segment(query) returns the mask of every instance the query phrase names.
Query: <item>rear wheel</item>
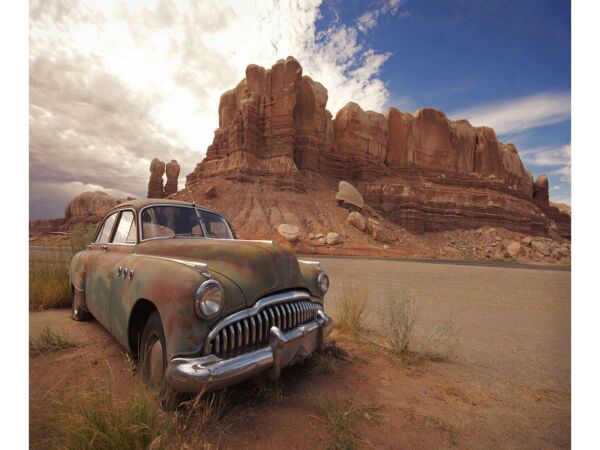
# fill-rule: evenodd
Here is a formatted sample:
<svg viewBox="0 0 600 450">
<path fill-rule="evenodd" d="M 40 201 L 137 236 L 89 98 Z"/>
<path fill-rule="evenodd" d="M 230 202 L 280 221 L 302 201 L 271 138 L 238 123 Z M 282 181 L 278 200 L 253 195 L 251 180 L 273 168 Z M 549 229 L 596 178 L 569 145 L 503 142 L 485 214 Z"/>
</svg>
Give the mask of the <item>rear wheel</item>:
<svg viewBox="0 0 600 450">
<path fill-rule="evenodd" d="M 85 321 L 91 319 L 91 314 L 83 309 L 81 305 L 82 301 L 82 294 L 74 288 L 72 290 L 72 318 L 77 321 Z"/>
<path fill-rule="evenodd" d="M 159 392 L 159 400 L 163 408 L 168 409 L 172 409 L 176 408 L 179 395 L 174 391 L 168 388 L 165 381 L 164 376 L 167 365 L 166 344 L 164 333 L 161 320 L 158 311 L 153 311 L 145 325 L 141 336 L 139 358 L 142 378 L 147 383 L 150 388 Z"/>
</svg>

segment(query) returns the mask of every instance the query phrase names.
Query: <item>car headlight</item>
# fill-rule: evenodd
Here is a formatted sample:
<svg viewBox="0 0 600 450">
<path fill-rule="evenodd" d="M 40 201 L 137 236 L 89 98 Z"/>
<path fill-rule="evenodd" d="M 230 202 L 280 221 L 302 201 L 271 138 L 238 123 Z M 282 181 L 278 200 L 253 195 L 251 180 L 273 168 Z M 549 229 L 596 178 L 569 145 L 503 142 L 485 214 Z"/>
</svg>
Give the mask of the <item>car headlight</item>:
<svg viewBox="0 0 600 450">
<path fill-rule="evenodd" d="M 317 280 L 319 288 L 323 296 L 324 295 L 325 295 L 329 288 L 329 279 L 326 273 L 322 271 L 319 275 Z"/>
<path fill-rule="evenodd" d="M 220 312 L 224 301 L 224 292 L 220 283 L 213 279 L 209 279 L 201 284 L 196 293 L 194 301 L 194 309 L 196 314 L 200 317 L 210 319 Z"/>
</svg>

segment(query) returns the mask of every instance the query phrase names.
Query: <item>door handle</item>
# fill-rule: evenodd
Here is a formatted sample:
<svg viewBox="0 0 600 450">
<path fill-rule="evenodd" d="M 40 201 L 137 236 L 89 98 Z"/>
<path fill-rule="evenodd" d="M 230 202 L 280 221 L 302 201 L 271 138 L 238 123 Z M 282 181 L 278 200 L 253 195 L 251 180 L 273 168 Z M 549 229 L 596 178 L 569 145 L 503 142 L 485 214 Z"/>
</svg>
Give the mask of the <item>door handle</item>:
<svg viewBox="0 0 600 450">
<path fill-rule="evenodd" d="M 101 249 L 104 251 L 105 251 L 109 248 L 108 247 L 106 244 L 102 244 L 104 245 L 101 245 Z"/>
</svg>

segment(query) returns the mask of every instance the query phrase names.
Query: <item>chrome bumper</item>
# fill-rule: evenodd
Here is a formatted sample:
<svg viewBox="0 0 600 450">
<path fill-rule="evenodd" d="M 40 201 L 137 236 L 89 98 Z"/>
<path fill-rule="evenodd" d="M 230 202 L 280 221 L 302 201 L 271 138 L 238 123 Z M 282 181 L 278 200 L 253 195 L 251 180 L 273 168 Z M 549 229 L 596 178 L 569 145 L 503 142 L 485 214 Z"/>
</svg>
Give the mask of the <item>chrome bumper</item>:
<svg viewBox="0 0 600 450">
<path fill-rule="evenodd" d="M 181 392 L 198 392 L 202 390 L 217 390 L 250 378 L 266 370 L 270 379 L 278 379 L 283 367 L 297 363 L 311 355 L 314 351 L 324 343 L 326 337 L 331 333 L 333 326 L 333 320 L 321 310 L 317 314 L 317 319 L 311 322 L 299 326 L 285 333 L 275 326 L 270 328 L 269 346 L 229 359 L 222 359 L 214 355 L 192 358 L 175 357 L 170 361 L 166 370 L 166 382 L 171 389 Z"/>
</svg>

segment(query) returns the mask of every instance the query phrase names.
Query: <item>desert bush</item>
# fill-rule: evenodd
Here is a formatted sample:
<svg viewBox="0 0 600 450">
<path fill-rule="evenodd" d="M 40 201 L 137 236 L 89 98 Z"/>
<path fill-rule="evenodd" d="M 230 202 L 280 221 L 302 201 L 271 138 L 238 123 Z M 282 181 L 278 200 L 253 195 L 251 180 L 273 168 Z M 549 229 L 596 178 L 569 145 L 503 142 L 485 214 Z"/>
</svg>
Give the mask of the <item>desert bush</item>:
<svg viewBox="0 0 600 450">
<path fill-rule="evenodd" d="M 402 291 L 388 296 L 387 302 L 380 313 L 380 324 L 387 344 L 394 352 L 401 353 L 406 351 L 411 340 L 416 317 L 416 311 L 412 294 L 407 291 Z"/>
<path fill-rule="evenodd" d="M 29 338 L 29 352 L 33 355 L 37 355 L 48 352 L 60 350 L 68 348 L 78 347 L 80 345 L 70 338 L 66 333 L 52 329 L 50 326 L 46 325 L 38 335 Z"/>
<path fill-rule="evenodd" d="M 386 349 L 396 356 L 400 356 L 406 362 L 416 361 L 426 359 L 432 361 L 441 361 L 449 358 L 454 355 L 459 342 L 458 331 L 452 320 L 447 320 L 441 323 L 422 339 L 414 339 L 414 328 L 417 317 L 417 312 L 412 293 L 405 291 L 401 291 L 388 294 L 387 301 L 384 306 L 379 312 L 379 324 L 382 333 L 378 335 L 359 333 L 359 338 L 366 342 Z"/>
<path fill-rule="evenodd" d="M 365 311 L 368 298 L 368 290 L 365 286 L 360 286 L 353 281 L 345 280 L 343 284 L 341 298 L 338 298 L 336 304 L 336 325 L 342 332 L 357 333 L 363 328 L 363 323 L 365 316 Z"/>
</svg>

